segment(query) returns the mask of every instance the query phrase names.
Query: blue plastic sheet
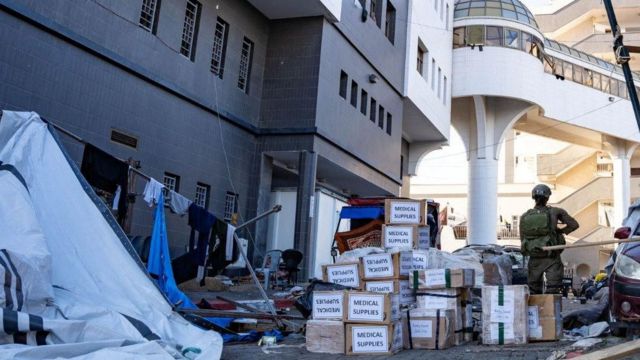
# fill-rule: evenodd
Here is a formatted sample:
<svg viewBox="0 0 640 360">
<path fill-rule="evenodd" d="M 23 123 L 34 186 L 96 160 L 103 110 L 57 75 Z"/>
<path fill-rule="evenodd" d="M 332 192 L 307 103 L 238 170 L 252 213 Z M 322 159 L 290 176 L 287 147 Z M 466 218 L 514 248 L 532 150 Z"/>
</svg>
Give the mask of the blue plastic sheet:
<svg viewBox="0 0 640 360">
<path fill-rule="evenodd" d="M 176 304 L 181 301 L 181 308 L 194 309 L 196 307 L 186 295 L 177 287 L 171 265 L 164 210 L 164 198 L 161 193 L 155 210 L 154 223 L 148 260 L 147 269 L 152 276 L 154 276 L 159 287 L 167 296 L 172 304 Z"/>
<path fill-rule="evenodd" d="M 346 206 L 341 209 L 340 216 L 341 219 L 376 219 L 380 217 L 384 216 L 384 207 L 380 206 L 358 206 L 348 207 Z"/>
</svg>

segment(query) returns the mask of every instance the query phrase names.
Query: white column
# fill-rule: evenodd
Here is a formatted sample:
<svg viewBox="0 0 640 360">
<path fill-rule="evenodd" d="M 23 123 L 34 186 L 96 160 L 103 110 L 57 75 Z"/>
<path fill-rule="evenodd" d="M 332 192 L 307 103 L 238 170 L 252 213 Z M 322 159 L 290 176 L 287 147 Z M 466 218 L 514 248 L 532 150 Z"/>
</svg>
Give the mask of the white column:
<svg viewBox="0 0 640 360">
<path fill-rule="evenodd" d="M 498 170 L 499 162 L 492 155 L 487 158 L 477 158 L 477 156 L 471 156 L 469 160 L 468 205 L 468 227 L 467 240 L 468 244 L 493 244 L 497 242 L 497 213 L 498 191 Z"/>
<path fill-rule="evenodd" d="M 612 226 L 617 227 L 621 226 L 624 219 L 627 215 L 631 197 L 630 185 L 631 177 L 631 167 L 630 160 L 639 144 L 632 142 L 626 140 L 609 136 L 603 136 L 603 146 L 609 153 L 612 159 L 613 165 L 613 197 L 614 217 Z"/>
<path fill-rule="evenodd" d="M 617 227 L 621 226 L 624 219 L 627 215 L 627 213 L 630 203 L 630 179 L 631 175 L 630 166 L 630 158 L 624 154 L 620 154 L 620 156 L 612 156 L 613 164 L 613 185 L 614 221 L 613 226 Z"/>
</svg>

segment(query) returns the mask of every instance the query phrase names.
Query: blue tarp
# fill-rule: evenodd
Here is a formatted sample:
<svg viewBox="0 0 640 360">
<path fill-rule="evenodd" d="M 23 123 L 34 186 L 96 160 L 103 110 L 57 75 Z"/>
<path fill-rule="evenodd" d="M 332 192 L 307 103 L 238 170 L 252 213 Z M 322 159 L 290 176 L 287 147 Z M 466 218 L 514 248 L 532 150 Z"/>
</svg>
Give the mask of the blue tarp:
<svg viewBox="0 0 640 360">
<path fill-rule="evenodd" d="M 384 216 L 384 207 L 380 206 L 356 206 L 348 207 L 346 206 L 341 209 L 340 216 L 341 219 L 376 219 L 380 217 Z"/>
<path fill-rule="evenodd" d="M 171 265 L 164 210 L 164 198 L 161 193 L 155 212 L 153 229 L 147 266 L 149 273 L 154 276 L 160 289 L 166 294 L 172 304 L 176 304 L 181 301 L 181 308 L 195 309 L 196 307 L 186 295 L 177 287 Z"/>
</svg>

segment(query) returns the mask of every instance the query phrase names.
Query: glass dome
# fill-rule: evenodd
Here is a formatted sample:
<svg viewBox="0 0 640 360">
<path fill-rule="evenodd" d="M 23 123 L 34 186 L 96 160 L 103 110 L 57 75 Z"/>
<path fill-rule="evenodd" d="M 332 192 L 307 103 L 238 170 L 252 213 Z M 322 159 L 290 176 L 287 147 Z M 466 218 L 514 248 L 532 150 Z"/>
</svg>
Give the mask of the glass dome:
<svg viewBox="0 0 640 360">
<path fill-rule="evenodd" d="M 521 1 L 517 0 L 457 0 L 455 6 L 454 19 L 469 17 L 500 17 L 530 25 L 538 29 L 538 26 L 533 15 Z"/>
</svg>

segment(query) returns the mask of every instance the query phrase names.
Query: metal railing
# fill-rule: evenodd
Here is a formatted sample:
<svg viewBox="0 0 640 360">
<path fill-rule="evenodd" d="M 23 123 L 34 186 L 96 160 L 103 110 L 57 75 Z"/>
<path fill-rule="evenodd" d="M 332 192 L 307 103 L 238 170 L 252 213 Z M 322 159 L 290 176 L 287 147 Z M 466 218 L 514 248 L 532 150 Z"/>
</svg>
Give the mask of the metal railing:
<svg viewBox="0 0 640 360">
<path fill-rule="evenodd" d="M 511 225 L 499 225 L 497 231 L 497 239 L 501 240 L 512 239 L 519 239 L 519 229 Z M 463 240 L 467 239 L 467 234 L 468 230 L 467 225 L 458 225 L 456 226 L 452 226 L 454 236 L 456 240 Z"/>
</svg>

